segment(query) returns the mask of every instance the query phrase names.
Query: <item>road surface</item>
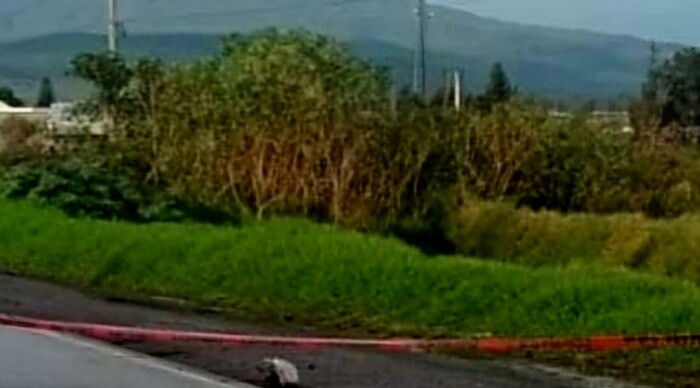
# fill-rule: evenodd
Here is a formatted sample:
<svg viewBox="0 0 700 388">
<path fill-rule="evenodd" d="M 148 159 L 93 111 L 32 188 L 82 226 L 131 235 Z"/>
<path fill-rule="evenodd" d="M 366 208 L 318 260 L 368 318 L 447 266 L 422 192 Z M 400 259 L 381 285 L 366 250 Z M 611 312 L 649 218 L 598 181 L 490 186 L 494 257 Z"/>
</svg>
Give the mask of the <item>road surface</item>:
<svg viewBox="0 0 700 388">
<path fill-rule="evenodd" d="M 519 361 L 486 359 L 465 360 L 433 355 L 395 354 L 343 349 L 305 349 L 258 346 L 230 347 L 208 344 L 169 344 L 119 343 L 122 347 L 222 376 L 260 386 L 264 378 L 255 369 L 255 365 L 266 356 L 277 356 L 290 360 L 299 367 L 303 388 L 448 388 L 458 387 L 481 388 L 625 388 L 633 386 L 612 379 L 586 376 L 564 370 Z M 0 313 L 47 319 L 135 326 L 205 331 L 226 331 L 252 334 L 311 335 L 321 334 L 309 328 L 287 324 L 271 326 L 246 324 L 228 320 L 209 314 L 205 315 L 181 311 L 170 311 L 125 303 L 118 303 L 42 282 L 0 275 Z M 77 371 L 82 364 L 55 359 L 61 365 Z M 6 346 L 0 336 L 0 355 L 7 358 Z M 14 362 L 23 366 L 29 365 L 32 373 L 37 364 L 33 361 L 28 363 Z M 85 362 L 94 367 L 97 362 L 89 358 Z M 40 384 L 16 388 L 43 388 Z M 7 367 L 0 366 L 0 379 Z M 4 384 L 0 381 L 0 388 L 15 388 Z M 89 385 L 96 388 L 109 385 Z M 0 364 L 9 362 L 0 358 Z M 34 359 L 27 353 L 25 358 Z M 57 387 L 52 384 L 45 387 Z"/>
<path fill-rule="evenodd" d="M 51 333 L 9 328 L 0 328 L 0 387 L 5 388 L 243 388 L 251 386 L 228 382 L 151 358 L 78 338 Z"/>
</svg>

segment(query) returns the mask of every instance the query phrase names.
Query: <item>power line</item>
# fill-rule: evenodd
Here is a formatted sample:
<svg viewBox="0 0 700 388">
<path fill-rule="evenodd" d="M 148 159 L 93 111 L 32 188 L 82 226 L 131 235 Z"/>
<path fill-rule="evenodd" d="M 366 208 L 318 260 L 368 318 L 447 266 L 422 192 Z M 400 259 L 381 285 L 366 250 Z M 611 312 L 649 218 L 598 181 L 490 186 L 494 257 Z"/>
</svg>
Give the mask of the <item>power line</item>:
<svg viewBox="0 0 700 388">
<path fill-rule="evenodd" d="M 5 17 L 9 18 L 20 15 L 29 11 L 34 8 L 38 8 L 51 2 L 51 0 L 36 0 L 33 2 L 25 5 L 18 8 L 12 9 L 5 13 L 0 13 L 0 17 L 6 18 Z"/>
<path fill-rule="evenodd" d="M 34 9 L 48 4 L 52 0 L 35 0 L 34 2 L 26 4 L 18 8 L 12 9 L 4 13 L 0 13 L 0 24 L 6 29 L 13 29 L 15 25 L 14 17 L 15 18 L 22 15 Z"/>
<path fill-rule="evenodd" d="M 208 18 L 222 16 L 229 16 L 243 14 L 250 14 L 272 12 L 270 13 L 293 9 L 304 9 L 319 6 L 341 6 L 347 4 L 366 3 L 380 1 L 378 0 L 338 0 L 334 1 L 323 1 L 312 3 L 308 3 L 302 6 L 287 6 L 269 7 L 229 11 L 205 12 L 160 16 L 144 15 L 126 18 L 117 18 L 116 28 L 117 36 L 117 44 L 119 37 L 125 35 L 125 27 L 126 23 L 147 21 L 151 22 L 156 21 L 162 21 L 188 19 L 197 18 Z M 90 33 L 104 33 L 104 27 L 99 21 L 92 21 L 90 22 L 72 26 L 71 30 L 76 32 L 85 30 L 89 30 Z"/>
<path fill-rule="evenodd" d="M 227 16 L 243 14 L 266 13 L 271 13 L 288 10 L 312 8 L 317 6 L 324 7 L 336 7 L 345 5 L 374 2 L 382 0 L 341 0 L 327 1 L 308 1 L 303 5 L 299 5 L 293 6 L 289 5 L 272 7 L 266 7 L 229 11 L 195 12 L 176 15 L 164 16 L 160 16 L 144 15 L 126 18 L 115 18 L 115 29 L 118 44 L 118 37 L 123 33 L 125 23 L 143 21 L 160 21 L 175 20 L 195 18 L 195 19 L 222 16 Z M 34 2 L 8 11 L 5 13 L 0 13 L 0 19 L 8 19 L 27 13 L 33 9 L 40 8 L 52 2 L 54 0 L 34 0 Z M 75 25 L 70 28 L 74 31 L 88 29 L 92 32 L 97 32 L 104 31 L 103 26 L 99 21 L 92 21 L 92 22 Z M 108 5 L 108 11 L 112 6 Z"/>
<path fill-rule="evenodd" d="M 308 2 L 303 5 L 290 5 L 271 7 L 251 8 L 249 9 L 226 11 L 196 12 L 183 14 L 155 17 L 145 16 L 140 16 L 122 19 L 122 23 L 146 20 L 151 21 L 160 21 L 205 18 L 237 15 L 261 13 L 271 13 L 289 10 L 294 10 L 321 7 L 335 7 L 352 4 L 356 4 L 368 2 L 375 2 L 379 0 L 337 0 L 331 1 Z"/>
</svg>

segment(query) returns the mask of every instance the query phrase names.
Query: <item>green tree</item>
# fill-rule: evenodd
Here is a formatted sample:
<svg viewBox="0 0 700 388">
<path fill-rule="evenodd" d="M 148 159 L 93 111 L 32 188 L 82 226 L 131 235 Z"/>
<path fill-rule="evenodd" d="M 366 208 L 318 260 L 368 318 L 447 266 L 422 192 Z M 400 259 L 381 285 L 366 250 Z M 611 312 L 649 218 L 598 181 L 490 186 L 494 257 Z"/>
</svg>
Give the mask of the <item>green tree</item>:
<svg viewBox="0 0 700 388">
<path fill-rule="evenodd" d="M 94 109 L 93 114 L 103 114 L 115 121 L 119 119 L 120 108 L 128 96 L 127 89 L 133 78 L 133 70 L 121 55 L 109 52 L 80 54 L 72 60 L 69 74 L 91 83 L 98 92 L 93 106 L 88 107 Z"/>
<path fill-rule="evenodd" d="M 495 63 L 490 73 L 490 77 L 484 95 L 485 99 L 491 104 L 505 102 L 511 99 L 515 93 L 515 89 L 511 84 L 510 80 L 502 64 L 500 63 Z"/>
<path fill-rule="evenodd" d="M 269 30 L 246 36 L 235 35 L 226 40 L 222 52 L 210 59 L 191 64 L 163 65 L 144 62 L 132 67 L 133 77 L 125 95 L 138 101 L 138 113 L 129 115 L 129 149 L 145 150 L 143 165 L 152 179 L 185 198 L 192 198 L 218 208 L 240 208 L 247 213 L 259 216 L 277 213 L 304 214 L 323 219 L 363 226 L 390 220 L 402 213 L 408 197 L 418 190 L 416 182 L 424 148 L 430 136 L 413 127 L 408 119 L 404 125 L 391 126 L 387 123 L 389 79 L 387 73 L 356 57 L 348 47 L 330 38 L 302 31 L 284 32 Z"/>
<path fill-rule="evenodd" d="M 0 101 L 1 101 L 13 107 L 20 107 L 24 105 L 24 103 L 21 99 L 16 96 L 14 92 L 11 88 L 2 86 L 0 89 Z"/>
<path fill-rule="evenodd" d="M 661 124 L 665 126 L 671 123 L 676 123 L 683 126 L 695 126 L 700 125 L 700 51 L 696 48 L 687 48 L 678 52 L 670 59 L 665 62 L 657 71 L 653 72 L 653 80 L 656 84 L 658 102 L 661 106 L 662 116 Z"/>
<path fill-rule="evenodd" d="M 588 98 L 583 102 L 582 106 L 582 110 L 587 113 L 591 113 L 597 110 L 598 106 L 598 101 L 594 98 Z"/>
<path fill-rule="evenodd" d="M 642 99 L 647 102 L 657 102 L 659 97 L 659 78 L 658 55 L 657 47 L 655 42 L 652 42 L 650 48 L 650 54 L 649 65 L 647 73 L 647 78 L 642 87 Z"/>
<path fill-rule="evenodd" d="M 36 106 L 44 108 L 49 107 L 55 102 L 55 96 L 52 84 L 50 79 L 45 76 L 42 80 L 37 101 Z"/>
<path fill-rule="evenodd" d="M 633 101 L 628 105 L 628 111 L 630 119 L 630 123 L 635 132 L 634 140 L 653 141 L 658 136 L 661 129 L 665 124 L 662 119 L 663 108 L 662 104 L 661 87 L 661 69 L 658 63 L 658 50 L 655 42 L 651 42 L 649 60 L 646 79 L 642 86 L 640 98 Z"/>
</svg>

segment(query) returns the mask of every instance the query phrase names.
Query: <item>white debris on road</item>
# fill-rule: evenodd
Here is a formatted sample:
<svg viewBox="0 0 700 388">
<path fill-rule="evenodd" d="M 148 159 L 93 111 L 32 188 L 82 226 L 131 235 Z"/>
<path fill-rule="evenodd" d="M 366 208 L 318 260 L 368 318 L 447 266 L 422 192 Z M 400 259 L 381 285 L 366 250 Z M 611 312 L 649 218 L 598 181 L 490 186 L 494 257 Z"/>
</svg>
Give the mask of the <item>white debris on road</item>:
<svg viewBox="0 0 700 388">
<path fill-rule="evenodd" d="M 295 365 L 290 362 L 280 358 L 266 358 L 260 363 L 259 370 L 267 374 L 266 383 L 273 387 L 293 387 L 299 385 L 299 374 Z"/>
</svg>

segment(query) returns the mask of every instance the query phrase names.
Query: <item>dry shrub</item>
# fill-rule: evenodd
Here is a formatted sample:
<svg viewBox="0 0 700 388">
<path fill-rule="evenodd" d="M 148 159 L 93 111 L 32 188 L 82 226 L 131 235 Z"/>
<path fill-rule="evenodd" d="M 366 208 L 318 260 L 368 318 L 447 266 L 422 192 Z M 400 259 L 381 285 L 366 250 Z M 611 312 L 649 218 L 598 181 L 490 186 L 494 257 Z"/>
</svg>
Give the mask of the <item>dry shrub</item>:
<svg viewBox="0 0 700 388">
<path fill-rule="evenodd" d="M 460 252 L 473 256 L 494 258 L 509 261 L 535 265 L 546 264 L 567 264 L 579 260 L 599 259 L 607 241 L 611 233 L 611 224 L 606 217 L 583 215 L 563 216 L 559 213 L 550 211 L 535 212 L 528 209 L 517 209 L 511 204 L 500 202 L 485 202 L 478 200 L 471 200 L 452 212 L 447 221 L 450 238 Z"/>
<path fill-rule="evenodd" d="M 634 215 L 627 217 L 617 217 L 612 233 L 607 241 L 606 247 L 601 256 L 607 259 L 613 264 L 621 264 L 627 267 L 634 268 L 641 268 L 647 265 L 650 257 L 655 247 L 654 239 L 652 237 L 651 223 L 643 215 Z"/>
<path fill-rule="evenodd" d="M 651 252 L 648 256 L 648 267 L 657 273 L 689 279 L 695 281 L 700 281 L 700 243 L 700 217 L 696 214 L 690 214 L 671 220 L 664 220 L 654 221 L 651 225 L 651 245 L 649 249 Z"/>
<path fill-rule="evenodd" d="M 556 212 L 519 209 L 509 204 L 471 200 L 452 212 L 448 222 L 449 237 L 461 253 L 469 255 L 531 265 L 570 265 L 581 263 L 621 266 L 700 282 L 700 218 L 696 215 L 687 215 L 674 219 L 654 220 L 639 214 L 594 215 L 590 214 L 576 214 L 566 215 Z"/>
<path fill-rule="evenodd" d="M 455 160 L 460 183 L 471 192 L 488 199 L 502 199 L 515 193 L 520 185 L 518 181 L 527 162 L 535 150 L 535 146 L 539 139 L 538 131 L 544 126 L 549 125 L 549 120 L 545 112 L 532 106 L 514 103 L 505 105 L 497 105 L 490 112 L 485 114 L 470 109 L 460 116 L 454 131 L 454 139 L 449 140 L 453 147 L 450 151 Z"/>
<path fill-rule="evenodd" d="M 0 158 L 6 162 L 15 159 L 41 155 L 49 152 L 53 150 L 55 146 L 54 141 L 47 136 L 41 124 L 25 119 L 12 117 L 0 122 Z"/>
</svg>

